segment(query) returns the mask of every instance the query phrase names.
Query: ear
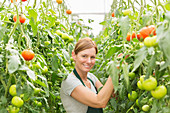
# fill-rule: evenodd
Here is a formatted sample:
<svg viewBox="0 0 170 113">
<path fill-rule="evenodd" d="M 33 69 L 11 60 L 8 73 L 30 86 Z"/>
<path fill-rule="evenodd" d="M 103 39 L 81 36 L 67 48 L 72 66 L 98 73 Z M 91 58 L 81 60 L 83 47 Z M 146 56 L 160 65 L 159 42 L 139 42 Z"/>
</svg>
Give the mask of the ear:
<svg viewBox="0 0 170 113">
<path fill-rule="evenodd" d="M 76 55 L 74 51 L 72 51 L 72 57 L 75 62 L 76 59 Z"/>
</svg>

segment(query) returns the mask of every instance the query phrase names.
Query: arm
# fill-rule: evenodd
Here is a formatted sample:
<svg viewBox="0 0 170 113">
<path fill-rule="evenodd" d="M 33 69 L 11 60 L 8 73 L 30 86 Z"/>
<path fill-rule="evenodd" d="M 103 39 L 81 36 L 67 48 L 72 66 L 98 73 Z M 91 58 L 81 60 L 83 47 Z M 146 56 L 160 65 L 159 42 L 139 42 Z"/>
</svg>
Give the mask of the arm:
<svg viewBox="0 0 170 113">
<path fill-rule="evenodd" d="M 110 77 L 109 75 L 108 79 L 103 87 L 98 94 L 96 94 L 87 88 L 82 85 L 78 86 L 72 91 L 71 96 L 78 101 L 88 106 L 90 106 L 96 108 L 102 108 L 106 107 L 107 103 L 108 102 L 110 98 L 114 88 Z M 96 87 L 98 88 L 101 87 L 99 83 L 99 86 L 97 85 L 98 83 L 96 83 Z"/>
</svg>

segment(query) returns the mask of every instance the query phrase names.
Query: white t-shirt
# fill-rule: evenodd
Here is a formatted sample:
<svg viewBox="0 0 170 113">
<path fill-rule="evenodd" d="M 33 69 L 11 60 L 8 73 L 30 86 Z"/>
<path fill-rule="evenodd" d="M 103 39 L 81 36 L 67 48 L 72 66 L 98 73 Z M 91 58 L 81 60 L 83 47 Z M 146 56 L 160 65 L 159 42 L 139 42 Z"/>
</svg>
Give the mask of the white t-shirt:
<svg viewBox="0 0 170 113">
<path fill-rule="evenodd" d="M 87 112 L 88 106 L 84 104 L 83 104 L 76 100 L 72 97 L 70 96 L 72 92 L 74 89 L 75 88 L 80 85 L 83 85 L 79 79 L 77 77 L 70 73 L 65 80 L 62 81 L 60 93 L 61 100 L 65 109 L 67 113 L 85 113 Z M 96 76 L 95 77 L 92 73 L 88 73 L 87 76 L 88 77 L 92 80 L 94 84 L 95 84 L 97 80 L 98 80 Z M 95 89 L 95 88 L 91 82 L 90 83 L 91 85 L 91 89 L 87 87 L 85 88 L 87 88 L 94 92 L 95 93 L 97 93 Z"/>
</svg>

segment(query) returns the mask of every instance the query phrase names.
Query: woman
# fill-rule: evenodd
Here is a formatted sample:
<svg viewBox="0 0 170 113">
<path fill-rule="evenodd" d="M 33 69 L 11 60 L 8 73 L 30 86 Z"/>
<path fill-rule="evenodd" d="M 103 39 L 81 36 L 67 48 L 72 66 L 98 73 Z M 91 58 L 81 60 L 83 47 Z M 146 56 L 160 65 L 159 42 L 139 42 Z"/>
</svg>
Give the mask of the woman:
<svg viewBox="0 0 170 113">
<path fill-rule="evenodd" d="M 98 53 L 98 50 L 96 45 L 94 41 L 93 42 L 91 38 L 83 38 L 78 41 L 72 53 L 72 56 L 75 63 L 75 68 L 67 77 L 62 83 L 61 85 L 60 96 L 64 107 L 67 113 L 103 113 L 103 112 L 102 108 L 106 107 L 107 103 L 109 100 L 113 92 L 113 86 L 111 78 L 109 77 L 104 86 L 102 85 L 100 81 L 93 74 L 89 72 L 91 70 L 95 63 L 96 54 Z M 97 92 L 98 89 L 102 87 L 102 86 L 104 87 L 99 91 L 101 92 Z"/>
</svg>

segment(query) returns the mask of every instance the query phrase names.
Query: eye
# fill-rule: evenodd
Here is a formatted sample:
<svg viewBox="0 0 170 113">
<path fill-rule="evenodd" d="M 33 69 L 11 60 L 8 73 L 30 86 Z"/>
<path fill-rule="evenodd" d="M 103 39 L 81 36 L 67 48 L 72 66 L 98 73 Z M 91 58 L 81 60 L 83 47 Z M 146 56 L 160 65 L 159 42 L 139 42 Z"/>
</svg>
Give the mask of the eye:
<svg viewBox="0 0 170 113">
<path fill-rule="evenodd" d="M 93 59 L 95 59 L 95 56 L 90 57 Z"/>
<path fill-rule="evenodd" d="M 87 57 L 87 55 L 82 55 L 82 57 Z"/>
</svg>

